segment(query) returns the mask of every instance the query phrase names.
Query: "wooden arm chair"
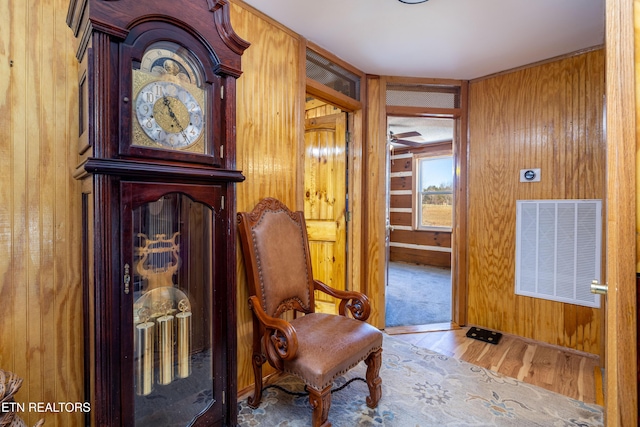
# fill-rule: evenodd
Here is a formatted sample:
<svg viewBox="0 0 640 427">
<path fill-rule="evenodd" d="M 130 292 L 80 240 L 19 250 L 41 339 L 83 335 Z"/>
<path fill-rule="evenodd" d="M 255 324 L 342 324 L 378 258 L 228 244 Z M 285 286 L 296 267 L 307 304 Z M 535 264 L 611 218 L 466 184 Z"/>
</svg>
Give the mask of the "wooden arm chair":
<svg viewBox="0 0 640 427">
<path fill-rule="evenodd" d="M 251 213 L 238 213 L 239 231 L 250 290 L 249 305 L 253 313 L 253 367 L 255 379 L 254 395 L 248 399 L 249 406 L 256 408 L 260 405 L 262 390 L 262 366 L 266 360 L 277 370 L 295 375 L 304 381 L 309 392 L 309 401 L 313 409 L 313 426 L 329 427 L 328 416 L 331 400 L 331 390 L 334 379 L 364 360 L 367 366 L 366 377 L 370 395 L 366 399 L 367 406 L 375 409 L 381 396 L 381 381 L 379 371 L 381 364 L 382 332 L 365 322 L 371 312 L 368 298 L 361 293 L 336 290 L 313 278 L 305 220 L 302 212 L 292 212 L 277 199 L 268 198 L 262 200 Z M 340 316 L 315 312 L 314 290 L 319 290 L 341 300 L 339 307 Z M 294 309 L 294 319 L 290 321 L 283 320 L 280 315 Z"/>
</svg>

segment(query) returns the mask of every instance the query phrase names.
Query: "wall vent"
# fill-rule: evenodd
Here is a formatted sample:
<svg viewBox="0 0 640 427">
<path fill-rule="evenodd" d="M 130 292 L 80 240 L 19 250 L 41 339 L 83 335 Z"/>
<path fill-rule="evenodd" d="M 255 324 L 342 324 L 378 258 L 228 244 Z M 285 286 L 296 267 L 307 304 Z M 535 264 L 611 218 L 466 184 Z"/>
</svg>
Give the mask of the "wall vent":
<svg viewBox="0 0 640 427">
<path fill-rule="evenodd" d="M 402 83 L 388 83 L 386 89 L 386 106 L 393 106 L 416 107 L 427 108 L 460 108 L 461 100 L 459 87 L 452 86 Z"/>
<path fill-rule="evenodd" d="M 602 239 L 602 200 L 518 200 L 516 204 L 516 271 L 515 294 L 592 307 L 600 308 L 600 295 L 592 294 L 589 289 L 593 279 L 601 280 Z"/>
<path fill-rule="evenodd" d="M 308 48 L 306 49 L 306 77 L 312 79 L 353 99 L 360 101 L 360 77 L 328 59 Z"/>
</svg>

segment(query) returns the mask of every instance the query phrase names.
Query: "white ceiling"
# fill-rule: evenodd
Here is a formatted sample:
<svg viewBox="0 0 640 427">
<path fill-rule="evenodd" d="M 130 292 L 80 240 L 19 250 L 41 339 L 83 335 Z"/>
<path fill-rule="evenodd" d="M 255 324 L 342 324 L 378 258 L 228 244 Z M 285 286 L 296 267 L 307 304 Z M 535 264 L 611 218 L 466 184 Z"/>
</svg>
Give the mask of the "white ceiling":
<svg viewBox="0 0 640 427">
<path fill-rule="evenodd" d="M 367 74 L 395 76 L 443 78 L 470 80 L 598 45 L 604 44 L 604 0 L 430 0 L 424 3 L 411 5 L 394 0 L 243 0 L 248 4 Z"/>
<path fill-rule="evenodd" d="M 421 136 L 402 138 L 421 144 L 425 144 L 448 141 L 452 141 L 454 136 L 454 120 L 447 118 L 413 117 L 399 117 L 389 116 L 387 120 L 388 131 L 394 134 L 402 134 L 408 132 L 418 132 Z M 395 142 L 392 138 L 389 142 L 396 148 L 406 147 L 405 144 Z"/>
</svg>

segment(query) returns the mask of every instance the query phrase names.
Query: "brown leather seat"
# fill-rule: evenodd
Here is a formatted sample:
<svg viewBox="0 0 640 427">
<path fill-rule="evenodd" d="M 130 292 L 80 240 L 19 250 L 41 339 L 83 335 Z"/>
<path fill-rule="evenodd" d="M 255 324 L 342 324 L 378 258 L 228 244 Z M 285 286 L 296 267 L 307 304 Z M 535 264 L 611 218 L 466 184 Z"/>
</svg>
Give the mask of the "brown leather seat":
<svg viewBox="0 0 640 427">
<path fill-rule="evenodd" d="M 262 390 L 262 366 L 266 360 L 278 370 L 295 375 L 303 380 L 308 387 L 310 404 L 313 408 L 313 426 L 329 427 L 328 416 L 331 399 L 331 389 L 334 379 L 363 361 L 367 364 L 366 378 L 370 394 L 366 399 L 367 406 L 376 408 L 381 395 L 381 380 L 379 376 L 382 346 L 382 332 L 365 322 L 370 312 L 368 297 L 358 292 L 336 290 L 313 278 L 305 220 L 302 212 L 292 212 L 277 199 L 268 198 L 263 200 L 249 213 L 238 213 L 239 230 L 250 290 L 249 305 L 253 312 L 254 335 L 253 344 L 253 365 L 255 380 L 254 395 L 247 401 L 252 408 L 260 405 Z M 341 300 L 338 315 L 315 313 L 314 290 L 319 290 Z M 286 321 L 280 316 L 291 310 L 296 314 L 292 320 Z"/>
</svg>

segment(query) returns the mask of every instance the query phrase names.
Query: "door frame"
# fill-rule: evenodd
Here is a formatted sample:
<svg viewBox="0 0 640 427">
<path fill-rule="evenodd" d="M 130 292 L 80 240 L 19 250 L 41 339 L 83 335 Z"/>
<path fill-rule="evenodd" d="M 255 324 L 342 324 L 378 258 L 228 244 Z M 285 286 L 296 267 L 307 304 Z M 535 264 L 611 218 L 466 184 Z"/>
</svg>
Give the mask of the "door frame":
<svg viewBox="0 0 640 427">
<path fill-rule="evenodd" d="M 377 129 L 378 141 L 382 140 L 385 144 L 380 146 L 386 146 L 386 116 L 415 116 L 444 117 L 453 119 L 455 123 L 455 134 L 453 142 L 454 178 L 454 221 L 452 234 L 451 270 L 452 292 L 452 326 L 462 326 L 467 324 L 468 253 L 467 248 L 467 167 L 468 137 L 467 129 L 468 125 L 468 81 L 440 79 L 395 77 L 380 77 L 377 96 L 380 103 L 380 117 L 384 117 Z M 407 83 L 444 85 L 459 88 L 460 102 L 459 108 L 450 108 L 395 107 L 386 105 L 386 91 L 387 83 Z M 387 258 L 381 268 L 385 270 L 378 275 L 386 282 L 380 288 L 381 297 L 376 300 L 382 306 L 379 310 L 381 315 L 376 326 L 384 328 L 385 324 L 384 303 L 385 305 L 384 291 L 386 283 Z M 380 240 L 385 243 L 386 229 L 386 224 L 384 219 L 381 223 L 382 231 Z M 386 164 L 379 170 L 386 180 Z M 383 162 L 387 155 L 381 156 Z M 371 127 L 377 128 L 372 122 Z M 386 191 L 386 185 L 381 188 Z M 388 249 L 384 248 L 386 255 Z M 376 141 L 375 137 L 371 140 Z"/>
<path fill-rule="evenodd" d="M 364 140 L 363 135 L 365 111 L 362 106 L 366 104 L 366 81 L 365 74 L 311 42 L 300 43 L 300 67 L 302 76 L 300 89 L 303 101 L 308 95 L 335 106 L 347 114 L 348 144 L 347 168 L 348 172 L 347 192 L 348 196 L 347 247 L 347 254 L 346 263 L 349 267 L 345 285 L 346 289 L 367 293 L 364 277 L 363 238 L 364 204 L 365 204 L 363 176 L 364 172 L 363 153 Z M 360 78 L 360 100 L 356 100 L 306 76 L 306 48 L 310 49 L 344 68 Z M 300 118 L 299 153 L 304 153 L 304 115 L 305 103 L 301 101 L 300 112 Z M 297 180 L 298 188 L 304 188 L 304 162 L 301 158 L 298 163 Z M 298 210 L 303 210 L 304 204 L 304 194 L 296 194 L 296 205 Z"/>
<path fill-rule="evenodd" d="M 606 63 L 606 151 L 607 155 L 606 280 L 608 287 L 605 312 L 604 362 L 605 372 L 605 425 L 618 426 L 636 426 L 638 421 L 636 307 L 636 182 L 636 101 L 635 76 L 637 67 L 634 61 L 634 3 L 640 5 L 640 1 L 606 0 L 605 39 Z"/>
<path fill-rule="evenodd" d="M 391 144 L 388 139 L 389 117 L 409 117 L 446 119 L 453 121 L 453 131 L 451 153 L 453 164 L 453 224 L 451 232 L 451 251 L 450 255 L 451 285 L 452 295 L 450 308 L 451 312 L 451 321 L 434 324 L 404 326 L 398 327 L 405 331 L 424 332 L 446 328 L 446 323 L 450 323 L 452 329 L 466 323 L 466 286 L 461 293 L 459 285 L 459 272 L 464 270 L 460 270 L 459 255 L 456 250 L 461 250 L 463 241 L 458 234 L 460 229 L 456 221 L 464 221 L 466 208 L 466 181 L 461 180 L 461 162 L 467 159 L 460 159 L 461 142 L 463 138 L 461 130 L 461 122 L 464 115 L 459 112 L 447 114 L 420 113 L 408 114 L 398 114 L 393 111 L 402 111 L 405 107 L 386 106 L 385 127 L 385 234 L 384 238 L 385 250 L 384 270 L 385 268 L 384 280 L 385 290 L 389 283 L 389 274 L 391 234 L 392 228 L 390 221 L 391 184 Z M 414 213 L 417 208 L 415 195 L 417 191 L 416 182 L 418 175 L 417 160 L 429 154 L 417 154 L 413 153 L 413 185 L 412 204 Z M 457 197 L 463 197 L 464 205 L 460 205 Z M 383 327 L 386 329 L 386 309 Z M 398 333 L 389 329 L 389 334 Z M 466 280 L 461 281 L 466 285 Z M 384 302 L 386 308 L 386 298 Z"/>
</svg>

